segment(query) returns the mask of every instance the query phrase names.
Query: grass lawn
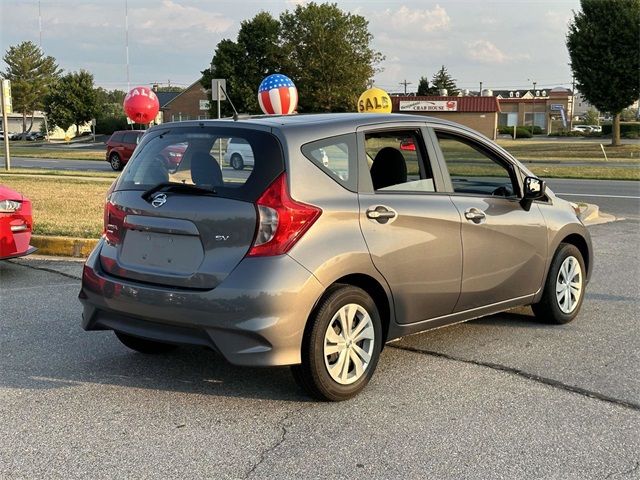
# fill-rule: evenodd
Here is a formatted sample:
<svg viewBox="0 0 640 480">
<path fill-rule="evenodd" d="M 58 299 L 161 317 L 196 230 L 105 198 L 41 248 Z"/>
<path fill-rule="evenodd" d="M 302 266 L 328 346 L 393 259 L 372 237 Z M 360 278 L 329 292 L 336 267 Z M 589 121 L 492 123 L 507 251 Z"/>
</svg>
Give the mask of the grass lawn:
<svg viewBox="0 0 640 480">
<path fill-rule="evenodd" d="M 22 168 L 13 168 L 8 172 L 0 167 L 0 175 L 33 176 L 52 176 L 75 177 L 85 177 L 82 179 L 116 179 L 120 172 L 112 172 L 108 171 L 102 172 L 75 170 L 62 170 L 44 169 Z"/>
<path fill-rule="evenodd" d="M 16 146 L 11 145 L 10 152 L 10 156 L 21 157 L 48 158 L 53 159 L 88 160 L 96 160 L 105 161 L 106 150 L 93 150 L 73 149 L 38 147 Z M 0 153 L 4 158 L 4 149 Z"/>
<path fill-rule="evenodd" d="M 50 176 L 51 177 L 40 177 L 17 175 L 5 175 L 0 172 L 0 183 L 23 194 L 33 202 L 34 234 L 47 235 L 55 235 L 88 238 L 98 238 L 101 234 L 103 227 L 103 210 L 106 192 L 113 180 L 108 178 L 91 180 Z"/>
<path fill-rule="evenodd" d="M 581 140 L 538 140 L 522 139 L 518 140 L 498 139 L 497 143 L 521 161 L 532 160 L 536 161 L 569 159 L 573 161 L 604 161 L 605 159 L 599 143 L 594 143 Z M 640 141 L 635 144 L 627 144 L 611 148 L 609 139 L 603 139 L 602 142 L 609 161 L 638 162 L 640 166 Z"/>
</svg>

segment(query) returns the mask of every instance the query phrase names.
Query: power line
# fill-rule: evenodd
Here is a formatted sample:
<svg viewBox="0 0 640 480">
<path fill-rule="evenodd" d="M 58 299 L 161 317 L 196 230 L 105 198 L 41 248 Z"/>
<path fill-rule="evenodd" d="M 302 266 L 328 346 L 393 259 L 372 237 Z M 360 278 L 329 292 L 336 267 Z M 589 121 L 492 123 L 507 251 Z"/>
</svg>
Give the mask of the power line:
<svg viewBox="0 0 640 480">
<path fill-rule="evenodd" d="M 399 84 L 404 86 L 404 92 L 405 96 L 407 92 L 407 86 L 413 83 L 411 82 L 407 82 L 406 78 L 403 82 L 399 82 Z"/>
</svg>

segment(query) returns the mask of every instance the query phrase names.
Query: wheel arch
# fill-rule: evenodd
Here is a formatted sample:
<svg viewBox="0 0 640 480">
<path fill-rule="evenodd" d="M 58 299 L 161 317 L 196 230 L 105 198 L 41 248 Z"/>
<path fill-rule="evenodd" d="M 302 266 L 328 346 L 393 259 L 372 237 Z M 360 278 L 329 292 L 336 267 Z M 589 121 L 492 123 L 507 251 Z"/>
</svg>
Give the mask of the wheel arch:
<svg viewBox="0 0 640 480">
<path fill-rule="evenodd" d="M 560 244 L 567 243 L 575 246 L 580 252 L 583 258 L 587 275 L 587 277 L 590 277 L 591 269 L 591 252 L 590 247 L 584 237 L 577 233 L 573 233 L 564 237 L 559 243 L 556 251 Z"/>
<path fill-rule="evenodd" d="M 336 280 L 332 285 L 341 284 L 345 284 L 355 286 L 365 291 L 372 299 L 376 305 L 381 319 L 383 335 L 383 347 L 388 337 L 389 327 L 391 319 L 391 306 L 386 292 L 383 286 L 374 278 L 366 274 L 358 273 L 356 274 L 348 274 Z"/>
<path fill-rule="evenodd" d="M 309 320 L 315 311 L 320 300 L 331 290 L 335 287 L 341 285 L 348 285 L 360 288 L 366 292 L 372 299 L 376 305 L 380 316 L 383 335 L 382 343 L 383 349 L 388 337 L 389 329 L 392 319 L 392 308 L 389 297 L 385 289 L 378 280 L 371 276 L 363 273 L 355 273 L 342 276 L 328 285 L 316 301 L 316 303 L 310 314 L 305 327 L 305 336 L 309 328 L 310 324 Z"/>
</svg>

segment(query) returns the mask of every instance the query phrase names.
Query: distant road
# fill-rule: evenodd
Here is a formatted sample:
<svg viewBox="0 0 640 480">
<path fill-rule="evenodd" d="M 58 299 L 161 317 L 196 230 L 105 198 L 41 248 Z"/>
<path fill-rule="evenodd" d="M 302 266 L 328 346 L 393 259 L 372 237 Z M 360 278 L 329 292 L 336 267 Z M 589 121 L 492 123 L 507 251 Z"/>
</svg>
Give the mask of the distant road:
<svg viewBox="0 0 640 480">
<path fill-rule="evenodd" d="M 633 181 L 592 180 L 570 179 L 548 179 L 547 184 L 560 197 L 573 202 L 584 202 L 598 205 L 603 212 L 612 214 L 621 217 L 636 219 L 640 218 L 640 182 Z"/>
<path fill-rule="evenodd" d="M 113 171 L 107 161 L 78 160 L 48 159 L 29 157 L 17 157 L 11 156 L 11 166 L 18 168 L 36 168 L 47 169 L 70 170 L 101 171 Z M 4 157 L 0 158 L 0 167 L 3 168 L 5 164 Z"/>
</svg>

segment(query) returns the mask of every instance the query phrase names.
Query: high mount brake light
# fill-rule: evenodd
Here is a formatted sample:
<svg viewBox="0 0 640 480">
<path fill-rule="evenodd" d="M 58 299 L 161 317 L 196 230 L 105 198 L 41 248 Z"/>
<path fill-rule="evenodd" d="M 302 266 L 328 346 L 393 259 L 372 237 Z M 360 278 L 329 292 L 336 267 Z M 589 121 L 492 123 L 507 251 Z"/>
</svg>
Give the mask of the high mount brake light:
<svg viewBox="0 0 640 480">
<path fill-rule="evenodd" d="M 252 246 L 247 255 L 252 256 L 269 256 L 280 255 L 288 252 L 312 225 L 322 213 L 322 209 L 292 199 L 288 191 L 286 174 L 282 173 L 265 191 L 256 202 L 259 223 L 257 232 Z"/>
</svg>

